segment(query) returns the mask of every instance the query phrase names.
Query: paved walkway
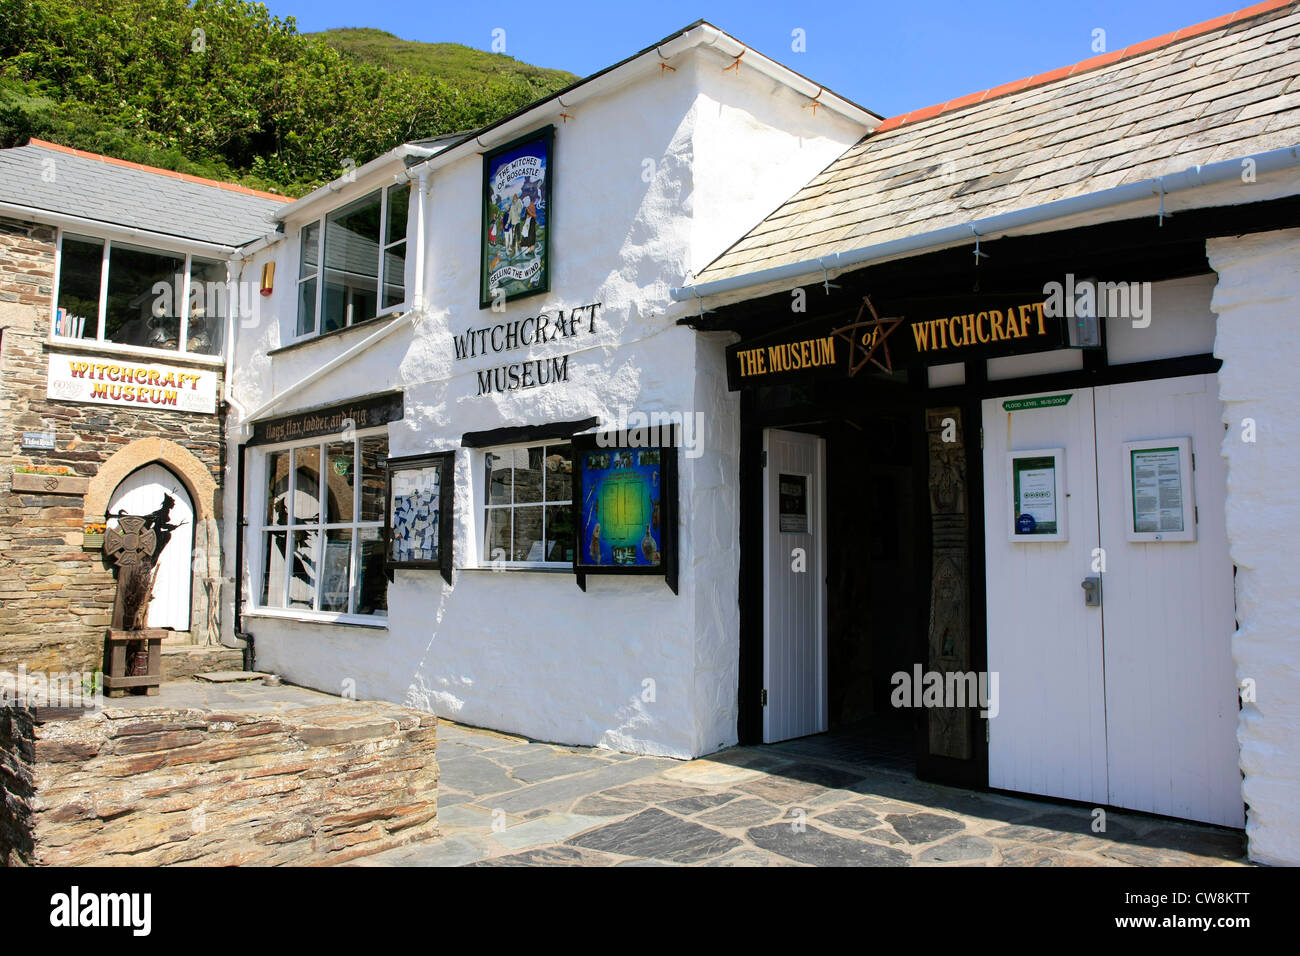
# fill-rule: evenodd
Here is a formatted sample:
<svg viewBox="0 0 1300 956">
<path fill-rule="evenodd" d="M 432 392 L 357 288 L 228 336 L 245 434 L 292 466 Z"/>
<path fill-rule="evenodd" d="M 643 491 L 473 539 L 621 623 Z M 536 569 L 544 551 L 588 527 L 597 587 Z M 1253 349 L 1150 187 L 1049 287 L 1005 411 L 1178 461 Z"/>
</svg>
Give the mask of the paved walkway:
<svg viewBox="0 0 1300 956">
<path fill-rule="evenodd" d="M 1243 837 L 1239 832 L 1174 822 L 1135 814 L 1108 813 L 1105 833 L 1093 833 L 1092 809 L 919 783 L 898 757 L 866 758 L 832 734 L 766 747 L 739 747 L 689 762 L 538 743 L 440 721 L 440 840 L 394 850 L 359 861 L 362 865 L 698 865 L 721 866 L 841 865 L 1015 865 L 1019 866 L 1226 865 L 1243 862 Z"/>
</svg>

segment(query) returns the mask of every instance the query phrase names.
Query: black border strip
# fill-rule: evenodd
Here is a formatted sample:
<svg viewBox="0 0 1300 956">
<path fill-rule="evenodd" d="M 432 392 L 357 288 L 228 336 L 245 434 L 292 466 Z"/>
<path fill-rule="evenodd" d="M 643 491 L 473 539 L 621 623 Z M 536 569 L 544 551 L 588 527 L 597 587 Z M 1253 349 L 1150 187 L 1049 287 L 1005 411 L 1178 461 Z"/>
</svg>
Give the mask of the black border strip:
<svg viewBox="0 0 1300 956">
<path fill-rule="evenodd" d="M 571 438 L 578 433 L 597 426 L 600 422 L 596 416 L 584 419 L 550 423 L 542 425 L 510 426 L 489 430 L 464 433 L 461 438 L 461 446 L 467 448 L 484 448 L 499 445 L 514 444 L 560 438 Z"/>
</svg>

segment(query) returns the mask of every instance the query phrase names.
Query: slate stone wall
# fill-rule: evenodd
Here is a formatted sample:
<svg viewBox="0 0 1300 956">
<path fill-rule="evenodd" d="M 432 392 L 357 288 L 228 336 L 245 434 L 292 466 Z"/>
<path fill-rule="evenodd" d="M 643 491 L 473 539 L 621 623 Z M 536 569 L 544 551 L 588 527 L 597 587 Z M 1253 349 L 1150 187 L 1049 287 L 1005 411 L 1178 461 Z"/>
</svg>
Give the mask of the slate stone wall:
<svg viewBox="0 0 1300 956">
<path fill-rule="evenodd" d="M 0 484 L 0 668 L 39 670 L 96 669 L 101 665 L 103 630 L 108 626 L 115 587 L 114 573 L 97 550 L 83 550 L 83 486 L 113 454 L 141 438 L 166 438 L 192 452 L 219 484 L 224 464 L 223 416 L 52 400 L 47 397 L 48 353 L 61 350 L 49 342 L 55 275 L 56 229 L 47 226 L 0 217 Z M 214 586 L 208 568 L 220 569 L 220 536 L 196 527 L 196 546 L 212 553 L 198 565 L 191 592 L 191 637 L 203 643 L 220 615 L 221 589 Z M 15 468 L 61 465 L 81 481 L 65 482 L 52 493 L 14 488 Z M 57 440 L 55 451 L 24 451 L 21 446 L 23 432 L 52 432 Z M 167 360 L 170 364 L 185 365 L 184 360 Z"/>
<path fill-rule="evenodd" d="M 40 710 L 11 703 L 0 708 L 0 865 L 205 865 L 325 865 L 342 862 L 437 835 L 436 717 L 391 704 L 344 701 L 277 713 L 157 707 L 112 707 L 85 716 L 44 719 Z"/>
</svg>

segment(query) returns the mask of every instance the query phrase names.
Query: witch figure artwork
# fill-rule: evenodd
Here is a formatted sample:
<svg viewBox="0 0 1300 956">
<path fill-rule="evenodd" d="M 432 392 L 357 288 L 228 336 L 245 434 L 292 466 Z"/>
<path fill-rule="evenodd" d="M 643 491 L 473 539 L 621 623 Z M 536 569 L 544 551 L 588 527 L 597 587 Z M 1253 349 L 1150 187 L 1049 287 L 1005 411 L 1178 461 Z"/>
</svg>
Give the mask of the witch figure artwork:
<svg viewBox="0 0 1300 956">
<path fill-rule="evenodd" d="M 550 256 L 551 154 L 553 127 L 547 128 L 487 153 L 484 158 L 484 201 L 481 236 L 481 307 L 488 308 L 494 303 L 549 291 Z"/>
<path fill-rule="evenodd" d="M 141 516 L 127 515 L 124 510 L 107 516 L 117 520 L 117 526 L 106 529 L 103 551 L 106 556 L 114 559 L 118 570 L 117 585 L 111 627 L 120 630 L 142 630 L 146 625 L 149 605 L 157 575 L 158 558 L 180 525 L 168 521 L 176 500 L 166 493 L 157 511 Z"/>
<path fill-rule="evenodd" d="M 147 515 L 130 515 L 123 510 L 107 515 L 117 523 L 105 530 L 104 555 L 113 560 L 117 568 L 117 586 L 110 628 L 105 641 L 104 685 L 110 696 L 120 696 L 125 693 L 157 694 L 160 678 L 160 642 L 163 631 L 147 628 L 149 608 L 157 578 L 159 557 L 180 525 L 169 520 L 176 499 L 165 492 L 160 507 Z"/>
</svg>

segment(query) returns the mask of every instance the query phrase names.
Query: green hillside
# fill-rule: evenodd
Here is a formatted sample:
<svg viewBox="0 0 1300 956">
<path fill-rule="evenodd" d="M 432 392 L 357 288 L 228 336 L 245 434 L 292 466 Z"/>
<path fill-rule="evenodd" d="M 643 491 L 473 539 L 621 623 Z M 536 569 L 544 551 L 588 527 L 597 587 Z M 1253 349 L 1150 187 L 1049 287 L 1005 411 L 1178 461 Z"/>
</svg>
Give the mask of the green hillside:
<svg viewBox="0 0 1300 956">
<path fill-rule="evenodd" d="M 429 43 L 405 40 L 382 30 L 361 27 L 333 29 L 304 35 L 322 40 L 336 49 L 360 60 L 392 70 L 406 70 L 419 75 L 434 77 L 453 85 L 468 86 L 483 82 L 486 77 L 521 78 L 533 86 L 542 96 L 575 82 L 579 77 L 569 72 L 533 66 L 503 54 L 492 53 L 453 43 Z"/>
<path fill-rule="evenodd" d="M 261 3 L 225 0 L 0 0 L 0 148 L 19 145 L 33 137 L 154 166 L 234 181 L 296 197 L 402 143 L 487 125 L 570 83 L 571 74 L 536 68 L 506 57 L 451 44 L 408 43 L 377 30 L 331 31 L 329 37 L 298 34 L 295 19 L 274 17 Z M 340 48 L 340 34 L 351 48 Z"/>
</svg>

